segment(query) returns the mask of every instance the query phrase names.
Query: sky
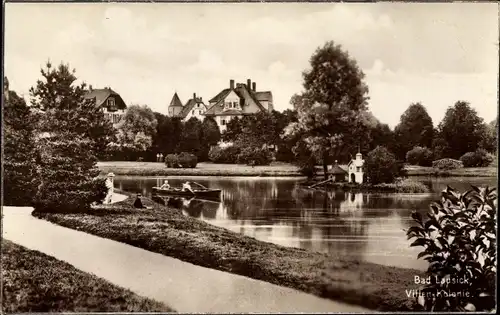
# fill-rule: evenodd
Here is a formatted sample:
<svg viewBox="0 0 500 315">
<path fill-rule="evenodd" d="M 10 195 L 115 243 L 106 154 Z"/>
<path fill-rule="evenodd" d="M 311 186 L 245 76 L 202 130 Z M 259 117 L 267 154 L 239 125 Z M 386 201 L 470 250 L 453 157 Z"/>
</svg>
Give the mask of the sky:
<svg viewBox="0 0 500 315">
<path fill-rule="evenodd" d="M 467 101 L 487 123 L 497 117 L 498 101 L 499 37 L 498 4 L 492 3 L 206 3 L 5 3 L 5 53 L 4 68 L 12 89 L 29 99 L 29 89 L 41 78 L 40 69 L 48 59 L 53 63 L 67 63 L 76 70 L 77 77 L 96 88 L 110 87 L 121 95 L 127 104 L 147 105 L 156 111 L 166 114 L 168 105 L 176 91 L 184 104 L 195 93 L 207 101 L 229 85 L 230 78 L 242 83 L 249 79 L 257 84 L 257 90 L 269 90 L 273 92 L 275 110 L 291 108 L 290 102 L 291 95 L 302 92 L 302 72 L 308 68 L 310 55 L 327 41 L 332 40 L 349 52 L 366 75 L 365 80 L 369 87 L 369 108 L 380 121 L 394 127 L 410 103 L 422 102 L 436 126 L 443 117 L 447 108 L 459 100 Z"/>
</svg>

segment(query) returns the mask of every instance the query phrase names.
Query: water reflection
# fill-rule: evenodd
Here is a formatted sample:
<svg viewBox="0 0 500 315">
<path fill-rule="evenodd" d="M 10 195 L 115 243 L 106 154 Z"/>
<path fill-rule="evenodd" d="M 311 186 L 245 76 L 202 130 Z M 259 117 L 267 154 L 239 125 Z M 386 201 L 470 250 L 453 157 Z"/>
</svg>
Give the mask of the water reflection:
<svg viewBox="0 0 500 315">
<path fill-rule="evenodd" d="M 206 201 L 194 199 L 188 200 L 180 198 L 162 198 L 166 204 L 181 209 L 185 215 L 197 218 L 261 240 L 273 243 L 354 258 L 377 263 L 416 268 L 425 268 L 423 262 L 415 260 L 419 248 L 409 248 L 404 230 L 413 224 L 409 215 L 415 210 L 424 213 L 428 210 L 430 202 L 439 198 L 439 192 L 449 184 L 462 190 L 467 189 L 469 183 L 476 185 L 496 185 L 495 178 L 439 179 L 421 179 L 433 190 L 432 194 L 376 194 L 354 193 L 335 190 L 325 192 L 305 189 L 298 185 L 300 179 L 252 178 L 232 178 L 168 177 L 170 184 L 179 187 L 185 180 L 195 181 L 207 187 L 222 189 L 221 202 Z M 115 179 L 116 186 L 121 189 L 151 195 L 151 187 L 160 185 L 165 178 L 117 177 Z"/>
</svg>

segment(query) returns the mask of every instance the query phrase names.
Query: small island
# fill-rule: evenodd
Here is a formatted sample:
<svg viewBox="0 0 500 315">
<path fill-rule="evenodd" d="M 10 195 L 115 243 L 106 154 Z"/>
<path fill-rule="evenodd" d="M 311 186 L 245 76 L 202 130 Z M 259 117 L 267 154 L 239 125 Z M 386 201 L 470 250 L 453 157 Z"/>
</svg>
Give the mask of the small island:
<svg viewBox="0 0 500 315">
<path fill-rule="evenodd" d="M 310 177 L 307 181 L 301 183 L 302 186 L 312 189 L 335 189 L 353 192 L 388 193 L 429 193 L 429 188 L 420 181 L 411 179 L 405 178 L 406 173 L 403 166 L 397 162 L 393 154 L 383 146 L 379 146 L 368 154 L 367 159 L 363 159 L 362 153 L 357 153 L 355 159 L 351 159 L 345 167 L 340 166 L 337 161 L 327 172 L 323 179 L 319 180 Z"/>
</svg>

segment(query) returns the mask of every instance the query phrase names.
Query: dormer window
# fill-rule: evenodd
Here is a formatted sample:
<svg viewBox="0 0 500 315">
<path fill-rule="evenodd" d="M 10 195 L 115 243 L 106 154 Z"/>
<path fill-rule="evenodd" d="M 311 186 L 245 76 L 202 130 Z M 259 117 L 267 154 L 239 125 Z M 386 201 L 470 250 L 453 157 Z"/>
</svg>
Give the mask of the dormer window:
<svg viewBox="0 0 500 315">
<path fill-rule="evenodd" d="M 114 98 L 109 98 L 107 101 L 108 108 L 111 110 L 115 110 L 116 109 L 115 106 L 115 102 Z"/>
</svg>

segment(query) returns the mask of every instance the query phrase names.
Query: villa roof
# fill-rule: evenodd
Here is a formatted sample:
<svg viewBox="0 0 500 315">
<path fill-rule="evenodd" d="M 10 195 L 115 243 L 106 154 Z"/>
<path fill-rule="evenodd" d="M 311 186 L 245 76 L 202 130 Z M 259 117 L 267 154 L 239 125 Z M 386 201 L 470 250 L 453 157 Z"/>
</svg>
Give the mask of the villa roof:
<svg viewBox="0 0 500 315">
<path fill-rule="evenodd" d="M 329 174 L 338 175 L 344 175 L 348 172 L 342 168 L 338 165 L 334 165 L 328 172 Z"/>
<path fill-rule="evenodd" d="M 229 93 L 230 89 L 226 88 L 227 89 L 224 89 L 216 95 L 216 96 L 209 100 L 210 103 L 214 102 L 218 102 L 219 100 L 223 98 Z"/>
<path fill-rule="evenodd" d="M 169 107 L 183 107 L 182 103 L 179 97 L 176 92 L 175 92 L 170 103 Z"/>
<path fill-rule="evenodd" d="M 272 101 L 272 92 L 270 91 L 262 91 L 258 92 L 254 92 L 255 94 L 256 99 L 259 101 Z"/>
<path fill-rule="evenodd" d="M 225 89 L 218 93 L 215 97 L 210 100 L 210 102 L 217 102 L 209 108 L 205 113 L 205 115 L 237 115 L 252 114 L 257 112 L 266 110 L 257 98 L 255 93 L 248 89 L 245 84 L 238 84 L 236 88 L 232 90 L 230 89 Z M 226 97 L 233 90 L 239 97 L 241 101 L 241 111 L 238 113 L 234 112 L 239 110 L 228 110 L 224 111 L 224 101 Z"/>
<path fill-rule="evenodd" d="M 180 117 L 185 118 L 188 114 L 194 107 L 196 104 L 200 104 L 204 106 L 206 109 L 206 105 L 202 102 L 200 98 L 193 99 L 193 97 L 191 100 L 190 98 L 184 106 L 182 110 L 178 115 Z"/>
<path fill-rule="evenodd" d="M 101 106 L 102 106 L 105 102 L 110 96 L 114 96 L 118 98 L 118 101 L 114 104 L 116 104 L 118 109 L 125 109 L 126 105 L 120 95 L 116 92 L 110 88 L 106 88 L 102 89 L 92 89 L 88 91 L 84 97 L 86 99 L 90 99 L 95 98 L 96 102 L 96 105 Z"/>
</svg>

